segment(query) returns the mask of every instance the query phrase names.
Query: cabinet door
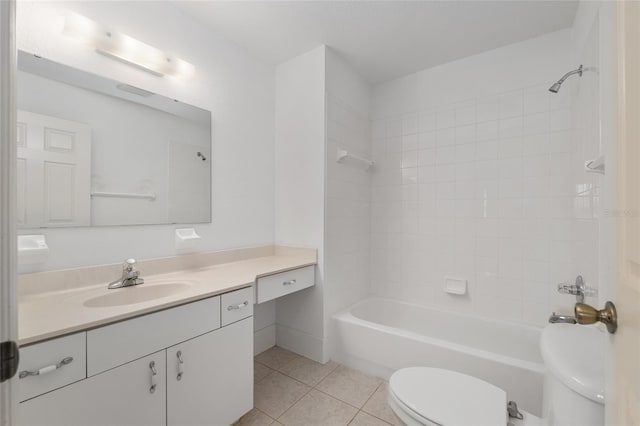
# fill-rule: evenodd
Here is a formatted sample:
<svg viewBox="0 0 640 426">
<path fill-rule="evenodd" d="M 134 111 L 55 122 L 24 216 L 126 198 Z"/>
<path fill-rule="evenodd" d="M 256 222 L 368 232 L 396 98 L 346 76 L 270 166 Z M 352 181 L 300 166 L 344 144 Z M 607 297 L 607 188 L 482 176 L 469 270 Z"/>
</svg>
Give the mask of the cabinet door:
<svg viewBox="0 0 640 426">
<path fill-rule="evenodd" d="M 230 325 L 172 347 L 167 350 L 167 413 L 169 426 L 209 425 L 214 426 L 230 425 L 253 407 L 253 318 L 249 317 Z"/>
<path fill-rule="evenodd" d="M 26 401 L 19 404 L 17 420 L 18 426 L 114 426 L 158 426 L 166 424 L 166 357 L 164 350 L 60 389 Z M 154 382 L 156 387 L 151 391 Z"/>
</svg>

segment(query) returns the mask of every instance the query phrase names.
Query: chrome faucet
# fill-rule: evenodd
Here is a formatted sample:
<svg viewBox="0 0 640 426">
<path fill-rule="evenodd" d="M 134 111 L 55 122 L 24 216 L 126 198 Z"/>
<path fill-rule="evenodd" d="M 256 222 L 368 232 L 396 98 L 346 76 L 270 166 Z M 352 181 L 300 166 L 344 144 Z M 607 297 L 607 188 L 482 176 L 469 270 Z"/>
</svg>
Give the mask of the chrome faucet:
<svg viewBox="0 0 640 426">
<path fill-rule="evenodd" d="M 574 316 L 564 315 L 557 315 L 554 311 L 553 313 L 549 318 L 548 322 L 553 324 L 558 323 L 563 323 L 576 324 L 577 322 L 576 318 Z"/>
<path fill-rule="evenodd" d="M 108 289 L 114 289 L 138 285 L 144 283 L 144 278 L 139 278 L 140 272 L 135 269 L 136 260 L 132 258 L 127 259 L 123 265 L 123 269 L 121 278 L 112 282 L 108 285 Z"/>
</svg>

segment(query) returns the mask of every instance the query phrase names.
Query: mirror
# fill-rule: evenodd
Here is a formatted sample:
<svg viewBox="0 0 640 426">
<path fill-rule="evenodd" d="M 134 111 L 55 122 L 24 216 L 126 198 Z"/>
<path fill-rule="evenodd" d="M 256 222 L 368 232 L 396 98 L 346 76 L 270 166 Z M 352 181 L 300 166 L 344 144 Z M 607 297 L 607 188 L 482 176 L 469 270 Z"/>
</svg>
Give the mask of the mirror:
<svg viewBox="0 0 640 426">
<path fill-rule="evenodd" d="M 18 227 L 29 228 L 122 225 L 203 223 L 211 222 L 211 112 L 120 82 L 105 78 L 23 52 L 19 52 L 17 87 L 18 122 L 17 127 L 18 177 Z"/>
</svg>

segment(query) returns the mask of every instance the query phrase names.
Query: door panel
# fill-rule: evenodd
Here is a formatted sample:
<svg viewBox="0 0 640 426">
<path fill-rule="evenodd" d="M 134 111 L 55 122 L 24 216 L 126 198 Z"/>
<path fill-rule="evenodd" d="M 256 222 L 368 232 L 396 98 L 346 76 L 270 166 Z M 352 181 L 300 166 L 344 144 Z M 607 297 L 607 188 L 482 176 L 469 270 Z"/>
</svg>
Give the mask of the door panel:
<svg viewBox="0 0 640 426">
<path fill-rule="evenodd" d="M 619 318 L 619 329 L 613 337 L 614 351 L 614 375 L 613 379 L 614 393 L 608 400 L 612 405 L 611 410 L 614 423 L 618 425 L 640 425 L 640 166 L 640 62 L 640 2 L 617 2 L 618 51 L 618 133 L 617 156 L 618 171 L 617 178 L 617 219 L 616 223 L 617 253 L 615 297 Z"/>
<path fill-rule="evenodd" d="M 223 426 L 232 424 L 253 407 L 253 316 L 167 349 L 167 418 L 169 426 L 198 426 L 202 425 Z"/>
<path fill-rule="evenodd" d="M 17 140 L 18 162 L 23 163 L 22 170 L 24 174 L 19 183 L 24 189 L 23 197 L 18 196 L 18 210 L 23 213 L 24 220 L 17 223 L 23 227 L 44 227 L 90 225 L 90 193 L 91 129 L 87 125 L 44 115 L 18 110 Z"/>
<path fill-rule="evenodd" d="M 16 69 L 15 30 L 15 19 L 16 5 L 15 0 L 0 1 L 0 342 L 17 341 L 17 324 L 16 267 L 17 263 L 16 244 L 16 145 L 15 74 Z M 0 380 L 0 426 L 13 425 L 14 399 L 12 389 L 15 380 Z M 0 362 L 7 361 L 0 356 Z"/>
<path fill-rule="evenodd" d="M 19 225 L 26 225 L 26 210 L 25 206 L 26 198 L 26 174 L 27 176 L 26 167 L 26 159 L 17 159 L 17 201 L 16 205 L 17 209 L 16 216 L 18 226 Z"/>
</svg>

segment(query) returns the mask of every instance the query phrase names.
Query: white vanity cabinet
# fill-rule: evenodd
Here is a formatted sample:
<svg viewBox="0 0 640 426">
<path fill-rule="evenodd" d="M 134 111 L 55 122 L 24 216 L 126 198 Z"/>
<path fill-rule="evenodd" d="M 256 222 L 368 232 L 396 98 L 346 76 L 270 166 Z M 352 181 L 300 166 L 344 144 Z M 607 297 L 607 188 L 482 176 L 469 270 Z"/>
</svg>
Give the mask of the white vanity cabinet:
<svg viewBox="0 0 640 426">
<path fill-rule="evenodd" d="M 253 407 L 253 369 L 246 366 L 252 365 L 253 343 L 253 318 L 250 317 L 167 349 L 167 425 L 175 426 L 230 425 Z"/>
<path fill-rule="evenodd" d="M 181 426 L 196 425 L 229 426 L 253 407 L 253 335 L 252 300 L 244 307 L 244 299 L 253 292 L 248 288 L 198 301 L 76 334 L 75 342 L 86 342 L 86 375 L 74 383 L 62 380 L 56 390 L 41 386 L 47 393 L 33 397 L 27 393 L 27 399 L 19 404 L 17 425 L 22 426 L 155 425 Z M 42 376 L 31 376 L 17 381 L 18 390 L 22 381 L 30 380 L 29 389 L 39 389 L 38 381 L 46 379 L 48 384 L 57 376 L 63 377 L 66 366 Z M 36 360 L 38 352 L 58 348 L 68 336 L 26 347 Z M 243 305 L 239 310 L 241 315 L 225 321 L 226 325 L 221 327 L 223 316 L 220 305 L 222 298 L 232 306 Z"/>
<path fill-rule="evenodd" d="M 18 425 L 59 426 L 156 426 L 166 424 L 166 377 L 165 352 L 162 351 L 124 365 L 19 404 Z"/>
</svg>

